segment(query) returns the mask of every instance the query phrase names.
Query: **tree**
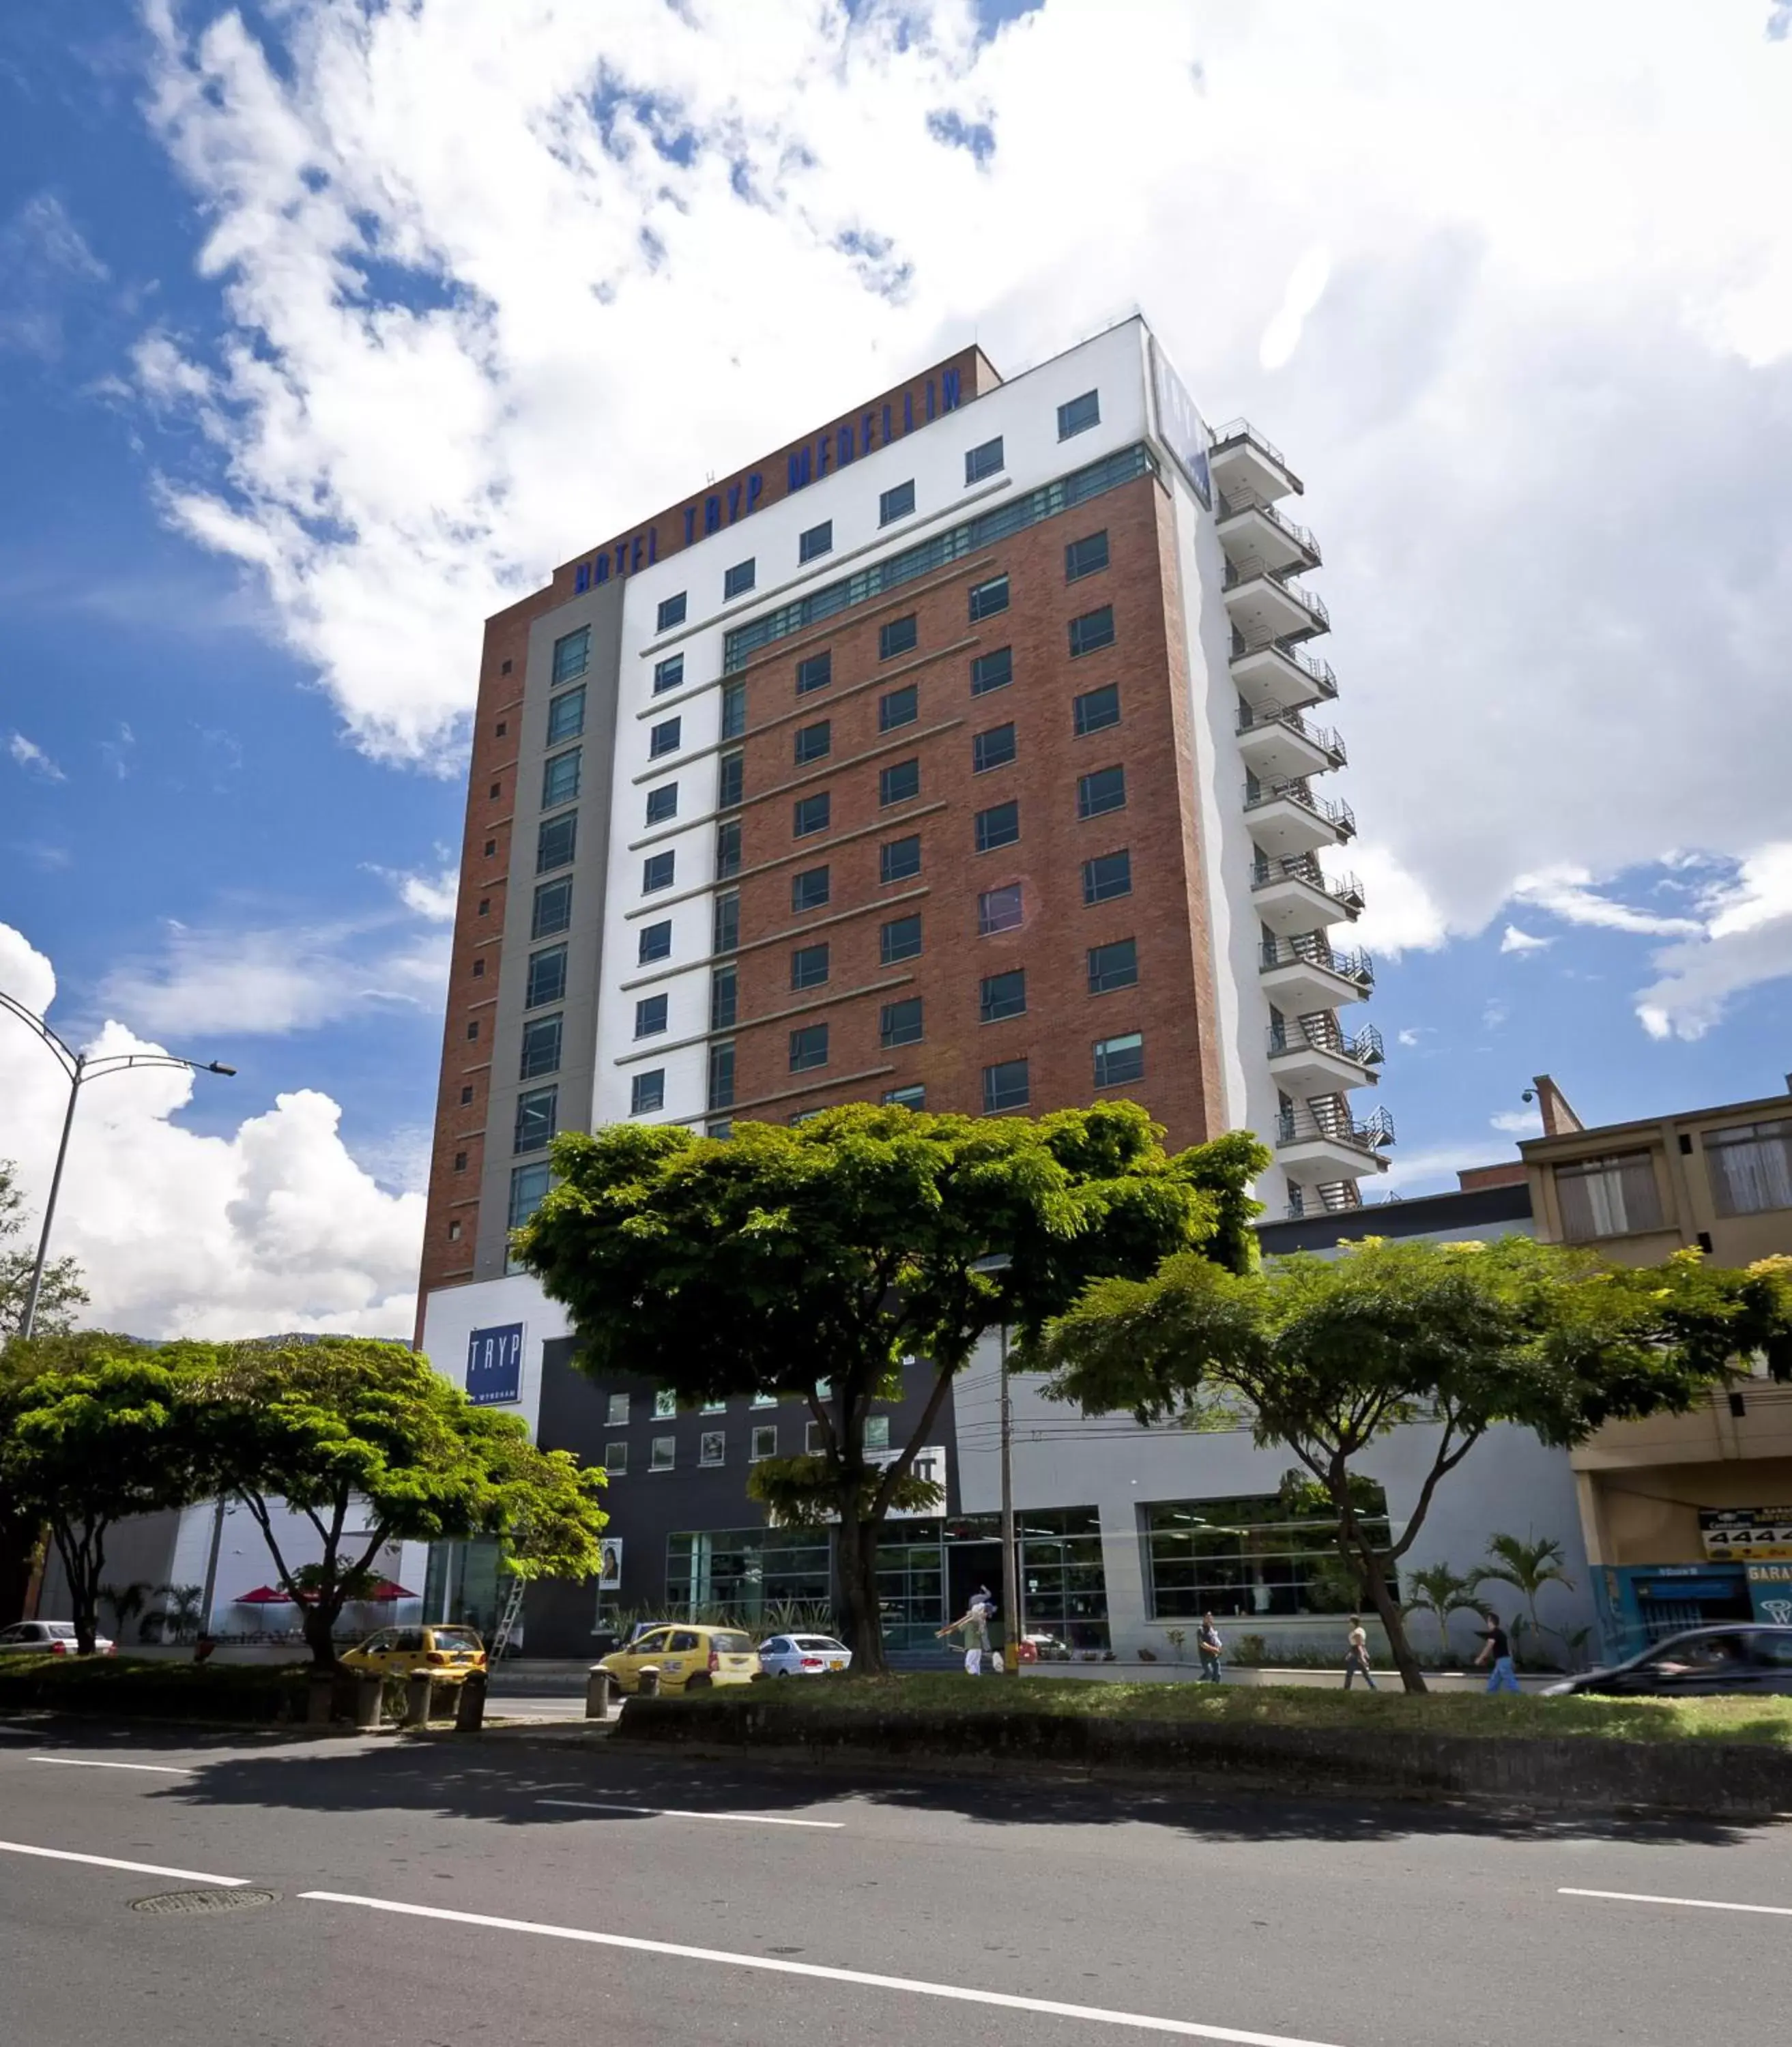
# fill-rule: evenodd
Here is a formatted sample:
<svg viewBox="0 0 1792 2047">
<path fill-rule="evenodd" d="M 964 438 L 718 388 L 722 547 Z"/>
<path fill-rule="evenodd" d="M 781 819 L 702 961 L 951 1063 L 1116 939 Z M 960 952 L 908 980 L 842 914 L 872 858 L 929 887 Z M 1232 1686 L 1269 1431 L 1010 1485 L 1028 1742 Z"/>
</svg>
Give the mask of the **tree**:
<svg viewBox="0 0 1792 2047">
<path fill-rule="evenodd" d="M 1535 1638 L 1546 1631 L 1538 1619 L 1536 1602 L 1543 1586 L 1554 1581 L 1571 1590 L 1573 1584 L 1563 1567 L 1566 1560 L 1564 1547 L 1558 1539 L 1547 1537 L 1526 1540 L 1509 1534 L 1496 1533 L 1489 1538 L 1486 1550 L 1492 1561 L 1478 1575 L 1480 1581 L 1500 1581 L 1515 1588 L 1525 1602 L 1525 1612 L 1514 1621 L 1514 1636 L 1527 1632 Z"/>
<path fill-rule="evenodd" d="M 885 1667 L 874 1573 L 878 1529 L 893 1507 L 938 1505 L 938 1489 L 912 1473 L 951 1385 L 986 1331 L 1007 1325 L 1015 1362 L 1025 1369 L 1047 1319 L 1069 1306 L 1092 1278 L 1150 1273 L 1167 1253 L 1202 1244 L 1244 1265 L 1252 1255 L 1247 1186 L 1268 1158 L 1248 1136 L 1233 1136 L 1170 1159 L 1143 1110 L 1117 1102 L 1040 1118 L 974 1119 L 857 1104 L 828 1110 L 796 1127 L 740 1123 L 725 1142 L 670 1126 L 623 1125 L 557 1140 L 552 1159 L 559 1183 L 514 1240 L 520 1256 L 573 1319 L 581 1368 L 593 1376 L 641 1375 L 673 1390 L 686 1404 L 756 1392 L 803 1399 L 822 1445 L 817 1453 L 757 1465 L 749 1489 L 780 1521 L 835 1525 L 843 1621 L 861 1671 Z M 907 1443 L 885 1461 L 865 1451 L 865 1425 L 874 1401 L 896 1398 L 908 1360 L 932 1376 L 922 1416 Z M 1010 1261 L 1001 1271 L 977 1269 L 996 1254 Z"/>
<path fill-rule="evenodd" d="M 1607 1421 L 1685 1410 L 1744 1356 L 1759 1354 L 1773 1376 L 1792 1379 L 1792 1260 L 1768 1260 L 1742 1272 L 1713 1270 L 1689 1252 L 1651 1268 L 1616 1267 L 1586 1252 L 1514 1236 L 1488 1244 L 1361 1240 L 1333 1260 L 1302 1253 L 1242 1276 L 1197 1258 L 1175 1256 L 1153 1279 L 1096 1283 L 1048 1333 L 1042 1352 L 1055 1376 L 1050 1391 L 1092 1412 L 1130 1410 L 1142 1423 L 1174 1416 L 1194 1426 L 1248 1428 L 1258 1444 L 1286 1445 L 1327 1493 L 1337 1513 L 1338 1544 L 1383 1623 L 1407 1689 L 1425 1689 L 1390 1581 L 1419 1534 L 1438 1487 L 1496 1423 L 1521 1423 L 1550 1445 L 1572 1446 Z M 1380 1538 L 1357 1509 L 1351 1483 L 1358 1460 L 1391 1429 L 1418 1423 L 1434 1430 L 1432 1459 L 1399 1538 Z"/>
<path fill-rule="evenodd" d="M 1454 1612 L 1469 1612 L 1479 1615 L 1482 1606 L 1475 1596 L 1480 1575 L 1469 1576 L 1457 1574 L 1447 1564 L 1438 1562 L 1422 1569 L 1411 1569 L 1406 1573 L 1407 1596 L 1400 1608 L 1403 1617 L 1419 1611 L 1431 1612 L 1439 1628 L 1441 1659 L 1446 1663 L 1449 1661 L 1449 1619 Z"/>
<path fill-rule="evenodd" d="M 103 1584 L 98 1590 L 98 1603 L 106 1610 L 116 1639 L 122 1641 L 125 1637 L 130 1622 L 142 1613 L 151 1588 L 147 1581 L 134 1581 L 122 1587 Z"/>
<path fill-rule="evenodd" d="M 17 1188 L 15 1163 L 0 1159 L 0 1345 L 18 1331 L 37 1249 L 29 1233 L 24 1198 Z M 35 1320 L 36 1331 L 48 1333 L 69 1329 L 74 1311 L 89 1300 L 79 1263 L 71 1256 L 46 1263 Z"/>
<path fill-rule="evenodd" d="M 240 1497 L 263 1534 L 281 1586 L 300 1604 L 305 1639 L 317 1667 L 335 1667 L 334 1631 L 344 1604 L 368 1587 L 377 1557 L 393 1541 L 498 1538 L 505 1569 L 516 1577 L 590 1577 L 598 1569 L 602 1472 L 581 1469 L 571 1453 L 537 1449 L 521 1419 L 474 1406 L 420 1355 L 400 1345 L 355 1339 L 327 1339 L 313 1343 L 231 1346 L 220 1352 L 203 1391 L 201 1426 L 208 1488 Z M 274 1523 L 281 1502 L 310 1522 L 323 1554 L 302 1565 L 286 1556 Z"/>
</svg>

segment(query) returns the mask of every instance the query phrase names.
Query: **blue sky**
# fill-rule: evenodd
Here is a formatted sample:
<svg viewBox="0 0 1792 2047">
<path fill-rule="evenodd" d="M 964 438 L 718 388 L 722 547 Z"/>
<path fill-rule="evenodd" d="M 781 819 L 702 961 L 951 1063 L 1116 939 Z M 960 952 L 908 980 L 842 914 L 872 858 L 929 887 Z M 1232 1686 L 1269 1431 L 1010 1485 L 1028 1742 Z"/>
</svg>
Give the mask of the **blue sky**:
<svg viewBox="0 0 1792 2047">
<path fill-rule="evenodd" d="M 1784 701 L 1792 594 L 1792 279 L 1778 205 L 1792 161 L 1792 48 L 1765 5 L 1589 6 L 1550 25 L 1548 67 L 1404 0 L 1345 0 L 1294 47 L 1283 7 L 908 5 L 668 9 L 656 0 L 482 9 L 67 0 L 0 15 L 0 985 L 45 1000 L 68 1035 L 116 1026 L 240 1069 L 238 1079 L 114 1105 L 76 1163 L 140 1198 L 70 1217 L 106 1314 L 137 1325 L 407 1327 L 461 790 L 459 749 L 482 616 L 583 544 L 977 333 L 1000 367 L 1019 369 L 1142 303 L 1210 417 L 1246 412 L 1291 454 L 1322 542 L 1364 876 L 1399 1163 L 1389 1184 L 1413 1192 L 1510 1149 L 1532 1074 L 1550 1070 L 1589 1120 L 1771 1093 L 1791 1062 L 1792 838 Z M 56 1105 L 17 1043 L 0 1045 L 8 1154 L 40 1193 Z"/>
</svg>

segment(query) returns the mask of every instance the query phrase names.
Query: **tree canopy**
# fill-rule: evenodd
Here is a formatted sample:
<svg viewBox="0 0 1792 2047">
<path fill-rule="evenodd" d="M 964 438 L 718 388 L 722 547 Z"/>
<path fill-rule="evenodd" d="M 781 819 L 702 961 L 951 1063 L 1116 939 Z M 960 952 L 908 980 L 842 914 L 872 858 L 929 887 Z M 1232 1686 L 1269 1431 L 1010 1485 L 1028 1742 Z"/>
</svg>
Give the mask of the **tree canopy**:
<svg viewBox="0 0 1792 2047">
<path fill-rule="evenodd" d="M 4 1343 L 20 1326 L 36 1256 L 37 1245 L 28 1229 L 24 1199 L 17 1186 L 17 1167 L 13 1161 L 0 1159 L 0 1343 Z M 80 1265 L 73 1257 L 64 1257 L 46 1263 L 34 1323 L 38 1332 L 59 1332 L 70 1327 L 74 1312 L 89 1301 Z"/>
</svg>

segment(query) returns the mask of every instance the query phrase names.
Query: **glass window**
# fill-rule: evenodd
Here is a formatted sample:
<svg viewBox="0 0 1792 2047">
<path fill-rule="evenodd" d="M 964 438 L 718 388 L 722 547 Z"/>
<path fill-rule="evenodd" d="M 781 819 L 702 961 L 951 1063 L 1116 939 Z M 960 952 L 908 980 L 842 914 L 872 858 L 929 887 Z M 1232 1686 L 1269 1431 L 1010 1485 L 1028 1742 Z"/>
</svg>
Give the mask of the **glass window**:
<svg viewBox="0 0 1792 2047">
<path fill-rule="evenodd" d="M 882 1048 L 889 1049 L 921 1042 L 923 1034 L 923 1006 L 922 998 L 913 997 L 882 1005 L 881 1012 L 880 1040 Z"/>
<path fill-rule="evenodd" d="M 831 751 L 831 721 L 823 720 L 798 729 L 795 735 L 794 755 L 795 764 L 803 765 L 826 757 Z"/>
<path fill-rule="evenodd" d="M 879 772 L 879 799 L 881 806 L 886 807 L 915 798 L 920 792 L 920 768 L 918 759 L 912 759 L 884 768 Z"/>
<path fill-rule="evenodd" d="M 522 1092 L 517 1097 L 515 1116 L 513 1151 L 519 1154 L 546 1147 L 555 1135 L 557 1112 L 557 1085 Z"/>
<path fill-rule="evenodd" d="M 1565 1237 L 1573 1240 L 1662 1229 L 1664 1224 L 1651 1151 L 1642 1151 L 1598 1157 L 1556 1166 L 1554 1174 Z"/>
<path fill-rule="evenodd" d="M 797 838 L 827 830 L 830 818 L 830 793 L 824 791 L 795 799 L 792 809 L 792 835 Z"/>
<path fill-rule="evenodd" d="M 575 679 L 584 674 L 588 666 L 591 629 L 586 625 L 555 640 L 552 653 L 552 685 L 555 687 Z"/>
<path fill-rule="evenodd" d="M 678 751 L 681 743 L 682 718 L 675 717 L 653 726 L 650 730 L 650 759 L 657 759 Z"/>
<path fill-rule="evenodd" d="M 664 632 L 683 623 L 687 614 L 687 593 L 681 591 L 660 602 L 657 608 L 656 629 Z"/>
<path fill-rule="evenodd" d="M 915 722 L 918 716 L 918 687 L 912 684 L 885 693 L 879 699 L 879 728 L 881 732 L 888 732 Z"/>
<path fill-rule="evenodd" d="M 669 919 L 641 927 L 638 934 L 637 964 L 648 964 L 668 958 L 672 953 L 673 924 Z"/>
<path fill-rule="evenodd" d="M 1126 795 L 1124 768 L 1114 766 L 1081 776 L 1078 786 L 1078 813 L 1080 818 L 1089 818 L 1124 807 Z"/>
<path fill-rule="evenodd" d="M 980 854 L 1019 841 L 1020 834 L 1018 801 L 1011 801 L 977 812 L 975 818 L 975 848 Z"/>
<path fill-rule="evenodd" d="M 724 740 L 741 737 L 745 732 L 746 722 L 746 686 L 744 681 L 734 681 L 724 685 L 722 695 L 721 726 L 718 736 Z"/>
<path fill-rule="evenodd" d="M 725 1413 L 727 1407 L 726 1399 L 711 1400 L 705 1400 L 700 1405 L 699 1412 L 704 1414 Z"/>
<path fill-rule="evenodd" d="M 880 847 L 880 882 L 885 884 L 911 877 L 921 873 L 922 850 L 920 837 L 915 834 L 885 843 Z"/>
<path fill-rule="evenodd" d="M 1138 975 L 1136 940 L 1131 938 L 1090 948 L 1087 954 L 1088 984 L 1090 993 L 1104 993 L 1137 985 Z"/>
<path fill-rule="evenodd" d="M 1100 419 L 1098 390 L 1091 390 L 1059 406 L 1057 412 L 1059 437 L 1061 441 L 1097 425 Z"/>
<path fill-rule="evenodd" d="M 522 1028 L 519 1078 L 528 1079 L 557 1072 L 561 1064 L 562 1051 L 563 1016 L 558 1015 L 526 1021 Z"/>
<path fill-rule="evenodd" d="M 655 1472 L 669 1470 L 675 1467 L 675 1436 L 668 1434 L 654 1436 L 651 1441 L 649 1469 Z"/>
<path fill-rule="evenodd" d="M 737 750 L 722 755 L 718 760 L 717 804 L 719 809 L 733 808 L 741 804 L 744 795 L 744 751 Z"/>
<path fill-rule="evenodd" d="M 678 785 L 675 781 L 656 787 L 647 792 L 644 820 L 648 826 L 668 821 L 676 815 L 678 807 Z"/>
<path fill-rule="evenodd" d="M 915 486 L 911 479 L 883 492 L 880 495 L 880 525 L 885 525 L 911 515 L 915 509 Z"/>
<path fill-rule="evenodd" d="M 777 1406 L 780 1396 L 776 1391 L 756 1393 L 752 1396 L 751 1406 L 760 1408 L 773 1407 Z"/>
<path fill-rule="evenodd" d="M 996 577 L 972 586 L 968 592 L 970 621 L 973 623 L 1004 611 L 1008 608 L 1010 598 L 1009 578 L 1005 572 Z"/>
<path fill-rule="evenodd" d="M 532 914 L 531 937 L 537 939 L 566 931 L 570 927 L 572 883 L 570 878 L 538 885 L 534 892 Z"/>
<path fill-rule="evenodd" d="M 756 579 L 755 559 L 749 558 L 725 570 L 724 583 L 725 601 L 749 592 L 754 586 Z"/>
<path fill-rule="evenodd" d="M 973 658 L 970 664 L 970 688 L 972 695 L 981 695 L 1006 686 L 1012 680 L 1012 648 L 1004 647 Z"/>
<path fill-rule="evenodd" d="M 511 1171 L 508 1214 L 509 1229 L 521 1228 L 538 1209 L 549 1189 L 551 1169 L 545 1163 L 513 1168 Z"/>
<path fill-rule="evenodd" d="M 811 1419 L 805 1423 L 804 1449 L 806 1455 L 815 1456 L 823 1454 L 826 1445 L 826 1438 L 821 1424 Z"/>
<path fill-rule="evenodd" d="M 675 851 L 668 849 L 648 857 L 643 862 L 642 893 L 655 892 L 673 884 L 675 872 Z"/>
<path fill-rule="evenodd" d="M 1020 928 L 1024 915 L 1022 884 L 1014 883 L 982 892 L 978 898 L 978 934 L 986 935 Z"/>
<path fill-rule="evenodd" d="M 1016 756 L 1016 727 L 1012 722 L 973 735 L 973 772 L 981 773 L 1013 761 Z"/>
<path fill-rule="evenodd" d="M 637 1000 L 635 1008 L 634 1035 L 637 1039 L 664 1032 L 667 1027 L 668 998 L 664 992 Z"/>
<path fill-rule="evenodd" d="M 890 1447 L 890 1418 L 887 1415 L 868 1416 L 864 1425 L 863 1447 L 868 1452 L 887 1452 Z"/>
<path fill-rule="evenodd" d="M 751 1430 L 750 1458 L 751 1461 L 760 1461 L 775 1457 L 777 1453 L 777 1430 L 775 1423 L 755 1426 Z"/>
<path fill-rule="evenodd" d="M 809 1070 L 822 1066 L 827 1062 L 829 1027 L 824 1023 L 804 1026 L 789 1033 L 789 1071 L 795 1073 Z"/>
<path fill-rule="evenodd" d="M 625 1475 L 627 1471 L 628 1445 L 626 1441 L 612 1441 L 606 1443 L 604 1467 L 606 1475 L 612 1476 Z"/>
<path fill-rule="evenodd" d="M 1143 1078 L 1144 1069 L 1142 1035 L 1136 1031 L 1097 1041 L 1093 1047 L 1093 1085 L 1097 1089 L 1136 1082 Z"/>
<path fill-rule="evenodd" d="M 630 1395 L 625 1391 L 611 1393 L 607 1396 L 606 1411 L 606 1425 L 613 1427 L 627 1426 L 630 1419 Z"/>
<path fill-rule="evenodd" d="M 660 660 L 654 667 L 652 687 L 654 695 L 668 692 L 683 685 L 685 656 L 680 652 Z"/>
<path fill-rule="evenodd" d="M 712 952 L 717 955 L 733 952 L 738 947 L 740 899 L 738 891 L 730 891 L 715 896 L 712 922 Z"/>
<path fill-rule="evenodd" d="M 884 1105 L 900 1106 L 912 1111 L 923 1110 L 925 1105 L 925 1085 L 915 1084 L 891 1089 L 882 1096 Z"/>
<path fill-rule="evenodd" d="M 833 543 L 831 522 L 830 519 L 804 531 L 799 535 L 799 563 L 807 563 L 831 551 Z"/>
<path fill-rule="evenodd" d="M 1131 894 L 1130 854 L 1127 849 L 1086 861 L 1083 865 L 1083 894 L 1086 905 L 1092 906 Z"/>
<path fill-rule="evenodd" d="M 1030 1098 L 1028 1061 L 1023 1058 L 990 1066 L 983 1070 L 983 1098 L 985 1114 L 1026 1106 Z"/>
<path fill-rule="evenodd" d="M 655 1418 L 672 1418 L 677 1414 L 677 1400 L 675 1392 L 670 1389 L 661 1388 L 656 1390 L 653 1398 L 653 1414 Z"/>
<path fill-rule="evenodd" d="M 881 660 L 888 660 L 913 650 L 918 644 L 918 627 L 915 614 L 910 614 L 901 618 L 887 622 L 879 628 L 879 655 Z"/>
<path fill-rule="evenodd" d="M 575 811 L 541 823 L 538 827 L 536 871 L 538 874 L 572 864 L 575 856 L 577 817 Z"/>
<path fill-rule="evenodd" d="M 1066 549 L 1066 581 L 1070 582 L 1107 568 L 1109 560 L 1109 536 L 1105 529 L 1069 543 Z"/>
<path fill-rule="evenodd" d="M 1705 1132 L 1703 1143 L 1717 1214 L 1728 1217 L 1792 1206 L 1792 1119 L 1781 1118 Z"/>
<path fill-rule="evenodd" d="M 829 685 L 831 681 L 831 652 L 826 649 L 799 660 L 795 667 L 796 692 L 799 695 L 811 693 Z"/>
<path fill-rule="evenodd" d="M 1080 737 L 1119 724 L 1120 717 L 1118 685 L 1109 684 L 1076 696 L 1074 700 L 1074 731 Z"/>
<path fill-rule="evenodd" d="M 632 1076 L 630 1114 L 637 1115 L 660 1111 L 664 1106 L 664 1069 L 655 1069 Z"/>
<path fill-rule="evenodd" d="M 997 436 L 966 451 L 965 460 L 965 482 L 968 487 L 991 475 L 1000 473 L 1004 467 L 1002 437 Z"/>
<path fill-rule="evenodd" d="M 791 905 L 793 912 L 800 913 L 825 906 L 830 898 L 830 878 L 829 868 L 825 865 L 799 873 L 793 876 L 791 884 Z"/>
<path fill-rule="evenodd" d="M 586 695 L 583 685 L 551 699 L 547 741 L 551 745 L 579 736 L 583 730 Z"/>
<path fill-rule="evenodd" d="M 1002 1020 L 1027 1013 L 1025 970 L 1016 969 L 985 977 L 981 981 L 979 1018 L 983 1023 Z"/>
<path fill-rule="evenodd" d="M 1080 656 L 1114 644 L 1115 635 L 1113 606 L 1105 606 L 1071 621 L 1069 628 L 1069 644 L 1071 657 Z"/>
<path fill-rule="evenodd" d="M 714 969 L 711 977 L 709 1029 L 713 1032 L 732 1029 L 736 1023 L 737 1012 L 737 969 L 731 963 Z"/>
<path fill-rule="evenodd" d="M 923 949 L 923 926 L 921 915 L 915 914 L 888 921 L 881 927 L 881 964 L 888 966 L 919 955 Z"/>
<path fill-rule="evenodd" d="M 706 1467 L 720 1467 L 725 1461 L 725 1432 L 721 1430 L 702 1431 L 699 1436 L 699 1465 Z"/>
<path fill-rule="evenodd" d="M 1206 1612 L 1233 1618 L 1349 1613 L 1358 1606 L 1361 1595 L 1354 1574 L 1338 1553 L 1336 1517 L 1324 1508 L 1298 1512 L 1276 1494 L 1155 1503 L 1142 1507 L 1151 1612 L 1159 1619 L 1198 1619 Z M 1370 1542 L 1384 1546 L 1391 1541 L 1384 1490 L 1373 1481 L 1364 1481 L 1364 1530 Z"/>
<path fill-rule="evenodd" d="M 790 986 L 794 992 L 825 985 L 830 976 L 830 947 L 826 942 L 794 949 L 791 956 Z"/>
<path fill-rule="evenodd" d="M 710 1045 L 709 1055 L 707 1086 L 707 1108 L 711 1111 L 729 1108 L 733 1102 L 735 1089 L 735 1046 L 732 1040 Z M 729 1128 L 711 1127 L 706 1133 L 711 1136 L 727 1136 Z"/>
<path fill-rule="evenodd" d="M 529 954 L 524 1006 L 531 1008 L 563 1000 L 565 993 L 567 949 L 563 943 Z"/>
<path fill-rule="evenodd" d="M 731 878 L 739 872 L 742 860 L 742 831 L 740 819 L 733 818 L 718 823 L 716 834 L 715 879 L 722 881 Z"/>
</svg>

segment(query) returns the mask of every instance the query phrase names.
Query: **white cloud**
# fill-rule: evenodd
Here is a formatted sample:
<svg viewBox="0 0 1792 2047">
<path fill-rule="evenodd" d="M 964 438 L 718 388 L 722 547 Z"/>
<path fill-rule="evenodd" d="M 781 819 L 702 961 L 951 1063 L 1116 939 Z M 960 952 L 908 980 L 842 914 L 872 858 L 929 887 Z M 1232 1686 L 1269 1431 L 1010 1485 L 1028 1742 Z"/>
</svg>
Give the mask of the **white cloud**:
<svg viewBox="0 0 1792 2047">
<path fill-rule="evenodd" d="M 1399 1029 L 1395 1035 L 1399 1046 L 1409 1049 L 1419 1047 L 1426 1031 L 1433 1027 L 1415 1027 Z"/>
<path fill-rule="evenodd" d="M 44 749 L 15 729 L 10 735 L 8 749 L 11 759 L 25 772 L 50 782 L 61 782 L 67 780 L 64 772 Z"/>
<path fill-rule="evenodd" d="M 1351 861 L 1364 890 L 1365 908 L 1348 935 L 1348 942 L 1388 958 L 1396 958 L 1407 950 L 1434 950 L 1446 942 L 1447 930 L 1445 911 L 1422 881 L 1406 869 L 1397 855 L 1384 846 L 1371 844 L 1353 848 Z"/>
<path fill-rule="evenodd" d="M 1739 863 L 1732 879 L 1710 884 L 1701 898 L 1709 920 L 1692 928 L 1700 934 L 1655 952 L 1653 962 L 1659 977 L 1637 996 L 1637 1015 L 1645 1031 L 1655 1039 L 1699 1039 L 1717 1023 L 1736 996 L 1764 983 L 1792 974 L 1792 840 L 1771 843 Z"/>
<path fill-rule="evenodd" d="M 1600 894 L 1592 884 L 1593 877 L 1586 869 L 1565 864 L 1549 870 L 1520 876 L 1512 887 L 1514 900 L 1534 905 L 1572 923 L 1635 934 L 1672 935 L 1697 934 L 1703 928 L 1696 919 L 1660 915 L 1634 908 Z"/>
<path fill-rule="evenodd" d="M 1541 1113 L 1535 1109 L 1503 1112 L 1494 1114 L 1489 1120 L 1490 1127 L 1499 1132 L 1519 1136 L 1540 1136 L 1544 1129 Z"/>
<path fill-rule="evenodd" d="M 1553 938 L 1539 937 L 1527 933 L 1511 923 L 1508 923 L 1504 929 L 1500 947 L 1500 953 L 1522 954 L 1546 949 L 1554 942 Z"/>
<path fill-rule="evenodd" d="M 1264 334 L 1259 352 L 1260 366 L 1266 371 L 1278 370 L 1287 363 L 1296 352 L 1307 317 L 1319 304 L 1330 277 L 1329 253 L 1322 247 L 1308 250 L 1298 261 L 1290 275 L 1282 302 Z"/>
<path fill-rule="evenodd" d="M 431 923 L 452 922 L 458 901 L 459 869 L 455 865 L 447 865 L 433 874 L 373 869 L 393 885 L 404 907 Z"/>
</svg>

